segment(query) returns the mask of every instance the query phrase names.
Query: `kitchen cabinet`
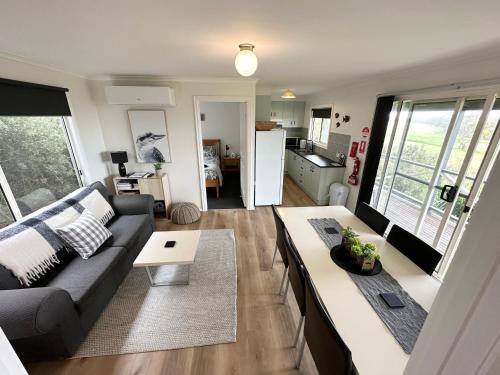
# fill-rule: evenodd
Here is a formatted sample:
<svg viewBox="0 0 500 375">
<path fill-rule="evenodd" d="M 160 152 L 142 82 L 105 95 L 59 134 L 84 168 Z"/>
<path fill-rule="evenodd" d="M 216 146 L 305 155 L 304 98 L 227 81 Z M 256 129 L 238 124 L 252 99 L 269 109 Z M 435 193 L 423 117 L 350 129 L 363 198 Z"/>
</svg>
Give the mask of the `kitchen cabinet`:
<svg viewBox="0 0 500 375">
<path fill-rule="evenodd" d="M 288 152 L 288 175 L 305 193 L 319 205 L 327 205 L 329 201 L 329 188 L 332 183 L 337 182 L 342 182 L 344 177 L 345 168 L 321 168 L 311 162 L 291 151 Z"/>
<path fill-rule="evenodd" d="M 275 121 L 279 124 L 286 128 L 289 127 L 302 127 L 304 119 L 305 111 L 305 102 L 293 101 L 271 101 L 271 110 L 270 117 L 271 121 Z"/>
<path fill-rule="evenodd" d="M 293 126 L 296 127 L 303 127 L 305 114 L 305 102 L 292 102 L 294 103 L 293 110 L 293 122 L 294 120 Z"/>
<path fill-rule="evenodd" d="M 278 101 L 272 101 L 271 104 L 271 113 L 270 115 L 271 121 L 275 121 L 280 124 L 282 124 L 283 118 L 283 108 L 284 102 Z"/>
<path fill-rule="evenodd" d="M 271 96 L 267 95 L 257 95 L 256 98 L 256 109 L 255 120 L 258 121 L 269 121 L 271 118 Z"/>
</svg>

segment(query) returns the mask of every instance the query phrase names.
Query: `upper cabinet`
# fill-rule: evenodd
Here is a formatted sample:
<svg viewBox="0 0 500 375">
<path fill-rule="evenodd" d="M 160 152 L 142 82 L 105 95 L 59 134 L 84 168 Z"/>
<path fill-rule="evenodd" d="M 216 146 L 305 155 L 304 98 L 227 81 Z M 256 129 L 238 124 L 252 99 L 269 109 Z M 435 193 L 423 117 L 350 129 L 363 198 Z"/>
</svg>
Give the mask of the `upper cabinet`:
<svg viewBox="0 0 500 375">
<path fill-rule="evenodd" d="M 305 102 L 293 102 L 294 124 L 293 126 L 298 127 L 303 127 L 304 123 L 305 111 Z"/>
<path fill-rule="evenodd" d="M 270 117 L 271 121 L 276 121 L 284 127 L 302 127 L 303 125 L 305 110 L 305 102 L 295 101 L 271 101 L 271 115 Z"/>
<path fill-rule="evenodd" d="M 271 121 L 275 121 L 281 124 L 283 120 L 283 106 L 284 102 L 275 101 L 271 101 L 271 111 L 270 115 Z"/>
<path fill-rule="evenodd" d="M 271 117 L 270 115 L 272 110 L 271 107 L 271 96 L 267 95 L 257 95 L 256 98 L 256 109 L 255 120 L 258 121 L 268 121 L 272 118 Z"/>
</svg>

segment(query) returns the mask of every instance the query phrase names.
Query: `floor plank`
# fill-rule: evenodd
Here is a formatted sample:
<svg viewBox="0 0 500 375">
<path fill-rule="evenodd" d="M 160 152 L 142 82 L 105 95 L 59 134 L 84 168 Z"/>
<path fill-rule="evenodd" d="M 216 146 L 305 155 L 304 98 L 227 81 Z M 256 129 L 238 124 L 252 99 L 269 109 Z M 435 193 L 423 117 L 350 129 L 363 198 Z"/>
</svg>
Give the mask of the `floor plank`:
<svg viewBox="0 0 500 375">
<path fill-rule="evenodd" d="M 294 367 L 296 351 L 292 346 L 295 330 L 300 315 L 292 292 L 289 290 L 287 304 L 281 304 L 281 298 L 277 294 L 283 270 L 282 262 L 278 260 L 272 270 L 270 266 L 275 245 L 275 233 L 271 207 L 259 207 L 254 211 L 238 209 L 211 210 L 203 213 L 201 219 L 196 223 L 188 225 L 176 225 L 163 219 L 157 219 L 157 230 L 176 230 L 233 228 L 235 232 L 237 255 L 238 288 L 237 311 L 237 343 L 155 352 L 38 362 L 26 365 L 31 374 L 77 375 L 84 374 L 100 375 L 117 374 L 124 375 L 161 374 L 317 374 L 316 370 L 307 348 L 300 372 Z M 283 206 L 310 206 L 316 204 L 292 181 L 285 176 Z"/>
</svg>

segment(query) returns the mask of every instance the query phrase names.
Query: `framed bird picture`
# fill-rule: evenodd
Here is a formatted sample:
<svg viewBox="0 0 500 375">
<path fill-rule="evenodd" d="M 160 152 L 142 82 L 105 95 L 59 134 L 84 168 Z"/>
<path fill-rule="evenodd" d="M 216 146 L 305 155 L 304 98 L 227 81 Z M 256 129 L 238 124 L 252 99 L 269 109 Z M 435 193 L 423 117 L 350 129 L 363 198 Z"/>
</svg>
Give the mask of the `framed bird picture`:
<svg viewBox="0 0 500 375">
<path fill-rule="evenodd" d="M 171 156 L 168 136 L 167 132 L 166 117 L 165 111 L 161 110 L 129 110 L 128 112 L 133 140 L 137 157 L 138 163 L 167 163 L 171 162 Z"/>
</svg>

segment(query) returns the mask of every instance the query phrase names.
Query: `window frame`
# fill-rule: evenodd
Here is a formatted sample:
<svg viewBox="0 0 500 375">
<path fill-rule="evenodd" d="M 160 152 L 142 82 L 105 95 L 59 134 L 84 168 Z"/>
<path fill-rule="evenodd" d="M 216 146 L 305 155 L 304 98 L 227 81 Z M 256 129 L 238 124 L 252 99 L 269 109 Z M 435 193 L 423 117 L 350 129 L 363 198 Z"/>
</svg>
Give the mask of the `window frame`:
<svg viewBox="0 0 500 375">
<path fill-rule="evenodd" d="M 69 128 L 70 120 L 69 116 L 52 116 L 54 117 L 58 117 L 59 119 L 70 157 L 71 161 L 79 187 L 83 187 L 83 174 L 75 149 Z M 9 183 L 3 171 L 1 164 L 0 165 L 0 188 L 3 192 L 7 205 L 14 218 L 15 222 L 23 218 L 23 217 Z M 28 116 L 11 116 L 14 117 L 30 117 Z"/>
<path fill-rule="evenodd" d="M 319 105 L 311 107 L 310 112 L 310 117 L 308 135 L 308 139 L 312 141 L 314 146 L 321 147 L 319 148 L 327 149 L 330 135 L 331 131 L 331 125 L 332 127 L 334 113 L 333 112 L 333 104 L 326 104 L 324 105 Z M 328 132 L 328 136 L 325 143 L 321 142 L 321 135 L 323 128 L 323 122 L 326 118 L 321 118 L 322 122 L 321 121 L 320 137 L 320 141 L 318 142 L 313 139 L 314 123 L 314 119 L 317 119 L 313 115 L 313 109 L 321 109 L 323 108 L 328 108 L 332 111 L 329 119 L 330 121 Z"/>
</svg>

